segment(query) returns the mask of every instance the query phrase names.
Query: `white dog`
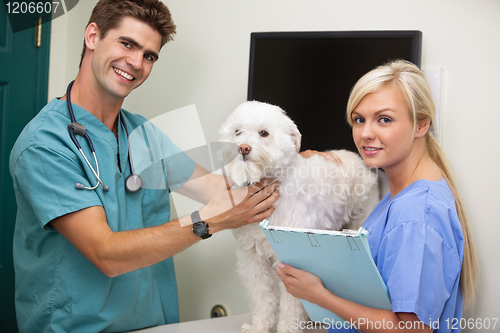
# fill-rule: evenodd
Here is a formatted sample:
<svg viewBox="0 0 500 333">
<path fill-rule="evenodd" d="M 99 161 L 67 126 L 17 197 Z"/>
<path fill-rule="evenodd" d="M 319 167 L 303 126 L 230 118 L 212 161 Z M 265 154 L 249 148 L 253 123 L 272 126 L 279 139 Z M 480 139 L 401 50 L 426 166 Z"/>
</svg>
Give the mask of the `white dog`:
<svg viewBox="0 0 500 333">
<path fill-rule="evenodd" d="M 334 163 L 317 154 L 307 159 L 299 155 L 301 135 L 293 121 L 279 107 L 254 101 L 241 104 L 226 120 L 219 129 L 219 141 L 234 143 L 238 149 L 237 153 L 226 152 L 226 156 L 233 160 L 226 165 L 226 172 L 237 185 L 245 185 L 255 183 L 264 178 L 276 178 L 280 183 L 280 196 L 275 204 L 275 210 L 269 219 L 271 225 L 315 229 L 340 230 L 347 228 L 358 229 L 379 200 L 377 177 L 374 172 L 366 168 L 362 160 L 357 154 L 345 150 L 333 151 L 343 162 Z M 297 321 L 307 321 L 308 317 L 300 301 L 287 293 L 276 272 L 278 262 L 270 245 L 258 224 L 252 224 L 233 231 L 239 245 L 237 249 L 238 272 L 250 298 L 251 324 L 245 323 L 242 327 L 242 333 L 268 333 L 277 324 L 277 332 L 302 332 L 295 328 Z"/>
</svg>

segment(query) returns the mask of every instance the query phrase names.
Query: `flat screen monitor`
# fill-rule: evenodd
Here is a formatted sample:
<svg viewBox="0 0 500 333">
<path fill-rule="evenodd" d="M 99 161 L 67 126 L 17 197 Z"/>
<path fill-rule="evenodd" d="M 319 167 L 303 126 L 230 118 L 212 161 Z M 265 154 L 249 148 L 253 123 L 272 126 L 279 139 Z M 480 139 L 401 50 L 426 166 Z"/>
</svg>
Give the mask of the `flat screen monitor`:
<svg viewBox="0 0 500 333">
<path fill-rule="evenodd" d="M 268 32 L 251 34 L 250 62 L 248 92 L 248 100 L 255 100 L 281 106 L 294 121 L 302 134 L 302 150 L 311 149 L 319 150 L 342 149 L 357 151 L 352 138 L 352 130 L 346 121 L 345 112 L 350 90 L 359 78 L 372 69 L 391 60 L 398 59 L 406 59 L 420 67 L 422 33 L 418 31 L 343 31 L 339 32 Z"/>
</svg>

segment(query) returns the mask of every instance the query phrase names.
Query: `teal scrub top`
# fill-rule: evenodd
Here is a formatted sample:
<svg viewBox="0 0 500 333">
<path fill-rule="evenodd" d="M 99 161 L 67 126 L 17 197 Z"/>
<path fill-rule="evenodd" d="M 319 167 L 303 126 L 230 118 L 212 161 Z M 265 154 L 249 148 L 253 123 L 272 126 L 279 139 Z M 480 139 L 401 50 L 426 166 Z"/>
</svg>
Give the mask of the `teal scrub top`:
<svg viewBox="0 0 500 333">
<path fill-rule="evenodd" d="M 104 124 L 87 111 L 73 104 L 76 120 L 85 126 L 94 146 L 100 170 L 100 178 L 110 189 L 106 193 L 101 186 L 94 190 L 77 190 L 74 185 L 78 182 L 90 187 L 96 184 L 96 179 L 68 134 L 67 125 L 71 122 L 65 100 L 54 99 L 24 128 L 11 153 L 10 166 L 18 207 L 13 247 L 16 278 L 16 313 L 20 332 L 113 332 L 130 330 L 178 322 L 178 300 L 173 257 L 157 264 L 112 278 L 106 277 L 71 244 L 48 223 L 54 218 L 92 206 L 103 206 L 109 226 L 114 231 L 132 230 L 154 226 L 168 222 L 170 218 L 169 191 L 181 186 L 193 174 L 195 163 L 156 128 L 148 123 L 145 118 L 122 110 L 129 134 L 142 133 L 143 140 L 131 140 L 133 165 L 146 176 L 146 188 L 136 193 L 126 193 L 124 181 L 130 173 L 126 132 L 119 121 L 118 140 Z M 89 147 L 84 137 L 76 136 L 90 164 L 96 167 Z M 158 171 L 152 178 L 147 176 L 147 165 Z M 120 158 L 121 171 L 117 165 Z"/>
</svg>

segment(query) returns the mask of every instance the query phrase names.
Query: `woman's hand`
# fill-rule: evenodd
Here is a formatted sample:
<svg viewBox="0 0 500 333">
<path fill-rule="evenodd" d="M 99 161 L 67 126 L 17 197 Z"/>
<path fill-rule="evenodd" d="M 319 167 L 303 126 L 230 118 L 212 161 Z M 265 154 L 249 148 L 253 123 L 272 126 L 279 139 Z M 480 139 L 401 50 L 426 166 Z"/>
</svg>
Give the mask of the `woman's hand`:
<svg viewBox="0 0 500 333">
<path fill-rule="evenodd" d="M 394 328 L 402 327 L 401 332 L 424 333 L 431 333 L 432 331 L 427 324 L 421 322 L 415 313 L 393 313 L 392 310 L 388 310 L 373 308 L 358 304 L 342 298 L 326 289 L 323 284 L 320 278 L 306 271 L 300 270 L 288 265 L 279 263 L 277 272 L 284 284 L 288 292 L 295 297 L 309 301 L 334 313 L 345 321 L 355 323 L 356 329 L 361 332 L 376 332 L 383 331 L 368 323 L 386 323 L 388 328 L 389 324 Z M 364 319 L 363 323 L 359 322 L 360 318 Z"/>
<path fill-rule="evenodd" d="M 314 150 L 308 150 L 298 153 L 304 158 L 310 158 L 310 157 L 315 155 L 319 155 L 332 162 L 341 164 L 342 162 L 340 158 L 338 156 L 331 152 L 325 151 L 326 152 L 321 152 Z"/>
<path fill-rule="evenodd" d="M 288 292 L 295 297 L 306 300 L 312 303 L 317 303 L 318 297 L 320 295 L 326 290 L 320 278 L 306 271 L 294 268 L 294 267 L 280 263 L 277 272 L 284 284 Z"/>
</svg>

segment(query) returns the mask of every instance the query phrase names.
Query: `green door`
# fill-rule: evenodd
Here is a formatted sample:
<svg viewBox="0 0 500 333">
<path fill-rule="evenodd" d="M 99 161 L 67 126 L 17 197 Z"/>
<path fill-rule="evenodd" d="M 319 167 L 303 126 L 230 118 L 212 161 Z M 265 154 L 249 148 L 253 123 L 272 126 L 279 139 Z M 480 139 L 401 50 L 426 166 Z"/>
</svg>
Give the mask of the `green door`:
<svg viewBox="0 0 500 333">
<path fill-rule="evenodd" d="M 8 167 L 10 152 L 16 139 L 24 127 L 47 102 L 49 48 L 50 22 L 42 24 L 41 47 L 35 47 L 35 35 L 36 27 L 13 33 L 9 22 L 4 4 L 0 2 L 0 220 L 0 333 L 17 332 L 14 303 L 14 274 L 12 254 L 12 242 L 16 213 L 16 205 L 12 182 Z"/>
</svg>

